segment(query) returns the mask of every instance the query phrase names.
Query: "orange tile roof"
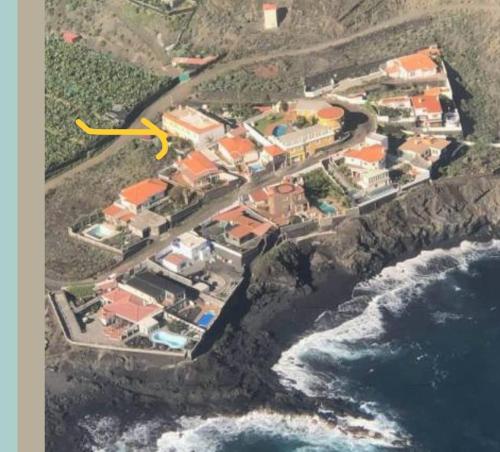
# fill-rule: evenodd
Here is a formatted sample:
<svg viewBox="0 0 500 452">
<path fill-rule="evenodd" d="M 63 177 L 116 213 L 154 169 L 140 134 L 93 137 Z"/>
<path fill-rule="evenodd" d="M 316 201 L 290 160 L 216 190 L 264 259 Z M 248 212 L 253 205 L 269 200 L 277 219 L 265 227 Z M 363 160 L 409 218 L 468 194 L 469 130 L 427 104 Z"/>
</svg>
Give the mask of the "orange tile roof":
<svg viewBox="0 0 500 452">
<path fill-rule="evenodd" d="M 329 106 L 331 107 L 326 107 L 319 110 L 317 114 L 319 118 L 325 119 L 338 120 L 339 120 L 344 117 L 344 110 L 343 108 L 334 106 Z"/>
<path fill-rule="evenodd" d="M 176 253 L 170 253 L 163 259 L 175 265 L 179 265 L 184 262 L 188 260 L 186 257 L 180 254 Z"/>
<path fill-rule="evenodd" d="M 261 188 L 260 188 L 250 193 L 250 197 L 252 198 L 254 202 L 262 202 L 266 201 L 269 197 L 269 196 L 265 190 Z"/>
<path fill-rule="evenodd" d="M 437 65 L 431 57 L 427 53 L 421 52 L 417 52 L 417 53 L 401 57 L 396 60 L 405 70 L 409 72 L 419 70 L 433 70 L 437 68 Z"/>
<path fill-rule="evenodd" d="M 219 140 L 219 144 L 225 148 L 229 153 L 233 159 L 241 158 L 246 154 L 254 150 L 255 146 L 253 142 L 247 138 L 241 137 L 225 137 Z"/>
<path fill-rule="evenodd" d="M 263 6 L 263 10 L 277 10 L 277 5 L 272 3 L 264 3 Z"/>
<path fill-rule="evenodd" d="M 243 226 L 256 236 L 263 236 L 273 226 L 270 223 L 253 218 L 248 215 L 248 209 L 241 205 L 221 213 L 212 217 L 216 221 L 221 221 L 230 223 L 236 226 Z M 233 228 L 230 232 L 235 229 Z"/>
<path fill-rule="evenodd" d="M 109 292 L 102 294 L 101 297 L 109 303 L 103 306 L 102 311 L 105 316 L 115 315 L 132 323 L 136 323 L 163 310 L 163 308 L 155 304 L 148 304 L 140 298 L 122 289 L 116 288 Z"/>
<path fill-rule="evenodd" d="M 379 162 L 383 160 L 385 156 L 385 148 L 381 145 L 372 145 L 358 149 L 350 149 L 346 151 L 344 155 L 371 163 Z"/>
<path fill-rule="evenodd" d="M 219 172 L 217 166 L 210 160 L 200 151 L 193 151 L 187 155 L 184 159 L 179 162 L 179 166 L 180 170 L 188 172 L 191 177 L 192 175 L 195 179 Z"/>
<path fill-rule="evenodd" d="M 424 95 L 429 96 L 438 96 L 440 95 L 442 91 L 441 87 L 431 87 L 426 89 L 425 88 Z"/>
<path fill-rule="evenodd" d="M 412 104 L 414 108 L 423 109 L 430 113 L 442 113 L 442 107 L 438 96 L 424 95 L 418 95 L 411 98 Z"/>
<path fill-rule="evenodd" d="M 264 151 L 271 156 L 274 157 L 281 155 L 285 153 L 285 151 L 278 146 L 276 145 L 269 145 L 264 147 Z"/>
<path fill-rule="evenodd" d="M 167 188 L 167 184 L 159 179 L 146 179 L 141 181 L 122 190 L 120 194 L 123 198 L 132 204 L 137 205 L 143 204 L 145 202 L 151 197 L 165 192 Z"/>
<path fill-rule="evenodd" d="M 114 203 L 103 210 L 103 215 L 114 218 L 121 221 L 128 222 L 132 220 L 135 216 L 135 214 L 121 207 Z"/>
<path fill-rule="evenodd" d="M 414 152 L 420 154 L 426 151 L 431 148 L 442 150 L 447 147 L 450 143 L 450 141 L 444 139 L 433 137 L 416 136 L 407 139 L 400 147 L 400 150 Z"/>
</svg>

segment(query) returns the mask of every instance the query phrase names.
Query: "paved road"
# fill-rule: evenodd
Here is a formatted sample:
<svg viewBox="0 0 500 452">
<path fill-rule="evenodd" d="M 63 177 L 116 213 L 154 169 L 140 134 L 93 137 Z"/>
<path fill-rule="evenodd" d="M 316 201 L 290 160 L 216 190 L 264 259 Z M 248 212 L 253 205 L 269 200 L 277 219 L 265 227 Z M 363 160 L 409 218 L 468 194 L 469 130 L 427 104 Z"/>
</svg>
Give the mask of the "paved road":
<svg viewBox="0 0 500 452">
<path fill-rule="evenodd" d="M 260 187 L 279 182 L 285 176 L 300 171 L 316 164 L 327 157 L 347 147 L 356 145 L 364 141 L 366 135 L 376 129 L 376 123 L 374 117 L 369 114 L 368 121 L 359 125 L 353 132 L 351 138 L 341 143 L 335 144 L 323 150 L 313 157 L 300 164 L 285 168 L 261 178 L 257 181 L 245 183 L 238 189 L 222 197 L 215 199 L 204 205 L 178 225 L 172 228 L 165 234 L 150 245 L 125 261 L 99 275 L 96 279 L 100 279 L 112 272 L 123 273 L 147 259 L 166 247 L 175 236 L 192 229 L 222 209 L 237 201 L 241 197 Z M 65 281 L 46 278 L 45 282 L 47 290 L 56 290 L 63 286 L 93 282 L 94 278 L 78 281 Z M 359 111 L 364 111 L 360 107 L 354 107 Z"/>
<path fill-rule="evenodd" d="M 441 13 L 457 9 L 467 9 L 477 11 L 487 11 L 500 8 L 492 6 L 470 5 L 466 7 L 458 4 L 425 11 L 417 12 L 400 17 L 393 18 L 343 38 L 329 40 L 309 46 L 297 49 L 279 50 L 260 55 L 251 56 L 231 61 L 216 64 L 184 84 L 178 85 L 147 107 L 129 127 L 134 128 L 142 128 L 140 117 L 153 118 L 173 106 L 186 101 L 195 87 L 202 83 L 213 79 L 228 72 L 253 64 L 273 60 L 279 58 L 305 55 L 344 45 L 356 39 L 380 32 L 409 22 L 428 17 L 432 17 L 435 12 Z M 110 156 L 118 152 L 132 138 L 123 136 L 117 138 L 101 152 L 62 173 L 55 176 L 46 182 L 45 189 L 47 191 L 58 186 L 66 179 L 105 160 Z"/>
</svg>

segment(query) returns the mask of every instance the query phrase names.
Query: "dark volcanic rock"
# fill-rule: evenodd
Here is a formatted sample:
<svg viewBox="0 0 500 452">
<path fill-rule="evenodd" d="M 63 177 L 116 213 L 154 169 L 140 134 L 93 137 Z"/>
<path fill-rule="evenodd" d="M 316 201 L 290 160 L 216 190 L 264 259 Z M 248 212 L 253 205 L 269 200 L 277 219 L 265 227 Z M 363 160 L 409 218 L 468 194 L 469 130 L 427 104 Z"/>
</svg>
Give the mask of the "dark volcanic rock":
<svg viewBox="0 0 500 452">
<path fill-rule="evenodd" d="M 111 354 L 100 355 L 87 351 L 75 351 L 71 356 L 71 363 L 64 362 L 47 372 L 46 407 L 47 450 L 82 450 L 80 437 L 85 433 L 78 426 L 78 419 L 86 413 L 106 414 L 110 412 L 129 417 L 149 410 L 167 419 L 186 414 L 240 413 L 258 407 L 289 411 L 309 411 L 319 402 L 310 400 L 302 394 L 282 388 L 271 368 L 291 339 L 304 332 L 322 310 L 334 308 L 348 297 L 356 280 L 375 274 L 388 264 L 416 254 L 423 249 L 454 243 L 464 239 L 487 239 L 498 236 L 500 231 L 500 177 L 479 177 L 445 180 L 418 188 L 369 215 L 345 220 L 332 235 L 320 237 L 313 245 L 284 243 L 260 258 L 253 266 L 251 279 L 245 298 L 240 302 L 249 308 L 243 320 L 232 322 L 211 350 L 194 361 L 171 368 L 159 359 Z M 334 296 L 328 282 L 346 286 Z M 329 297 L 317 296 L 326 285 Z M 338 409 L 350 410 L 339 403 Z"/>
</svg>

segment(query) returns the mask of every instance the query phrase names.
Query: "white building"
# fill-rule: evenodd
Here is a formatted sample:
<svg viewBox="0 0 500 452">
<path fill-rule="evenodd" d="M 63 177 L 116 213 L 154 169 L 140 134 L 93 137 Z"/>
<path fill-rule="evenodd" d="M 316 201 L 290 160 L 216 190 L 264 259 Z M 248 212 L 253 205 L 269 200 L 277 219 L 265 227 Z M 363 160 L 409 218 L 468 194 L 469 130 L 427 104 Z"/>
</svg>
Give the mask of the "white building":
<svg viewBox="0 0 500 452">
<path fill-rule="evenodd" d="M 175 238 L 166 250 L 166 252 L 160 259 L 161 264 L 170 271 L 181 274 L 186 275 L 198 272 L 202 270 L 206 263 L 210 258 L 212 250 L 209 242 L 205 238 L 201 237 L 190 231 L 182 234 Z"/>
<path fill-rule="evenodd" d="M 188 106 L 180 106 L 172 111 L 164 113 L 162 117 L 162 127 L 171 134 L 191 141 L 197 147 L 209 146 L 216 143 L 225 133 L 225 129 L 223 124 L 195 109 Z"/>
<path fill-rule="evenodd" d="M 266 30 L 278 28 L 278 8 L 276 4 L 270 3 L 263 3 L 264 23 L 264 27 Z"/>
</svg>

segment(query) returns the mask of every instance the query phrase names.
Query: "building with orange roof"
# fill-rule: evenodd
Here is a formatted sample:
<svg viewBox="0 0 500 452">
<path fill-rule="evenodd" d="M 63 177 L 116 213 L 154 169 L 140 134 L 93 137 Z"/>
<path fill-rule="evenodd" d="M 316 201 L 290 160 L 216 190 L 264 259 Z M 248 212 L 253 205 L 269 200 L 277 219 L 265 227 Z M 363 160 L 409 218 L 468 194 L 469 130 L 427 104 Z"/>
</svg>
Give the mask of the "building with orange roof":
<svg viewBox="0 0 500 452">
<path fill-rule="evenodd" d="M 188 106 L 181 106 L 169 112 L 165 112 L 162 117 L 162 127 L 171 134 L 191 141 L 196 147 L 209 146 L 216 143 L 219 138 L 224 137 L 225 129 L 223 124 L 209 116 L 195 109 Z"/>
<path fill-rule="evenodd" d="M 297 183 L 292 182 L 285 177 L 280 183 L 257 189 L 250 193 L 248 198 L 251 206 L 275 223 L 281 226 L 289 223 L 292 217 L 308 211 L 310 206 L 305 194 L 303 186 Z"/>
<path fill-rule="evenodd" d="M 209 241 L 213 248 L 214 256 L 223 261 L 229 264 L 234 268 L 240 270 L 252 261 L 265 245 L 267 240 L 276 230 L 274 224 L 267 219 L 250 208 L 241 204 L 237 204 L 220 212 L 199 226 L 198 233 Z"/>
<path fill-rule="evenodd" d="M 191 188 L 199 189 L 219 180 L 220 172 L 219 168 L 200 151 L 195 150 L 190 153 L 183 159 L 178 161 L 176 165 L 183 178 Z"/>
<path fill-rule="evenodd" d="M 127 225 L 131 221 L 133 220 L 136 214 L 121 206 L 116 203 L 114 203 L 102 210 L 106 221 L 114 225 L 121 226 Z"/>
<path fill-rule="evenodd" d="M 425 49 L 415 53 L 390 60 L 382 67 L 382 68 L 388 77 L 407 80 L 432 78 L 439 74 L 439 67 L 438 65 L 431 56 L 430 52 Z"/>
<path fill-rule="evenodd" d="M 131 212 L 138 213 L 147 208 L 165 196 L 167 188 L 167 184 L 163 181 L 159 179 L 146 179 L 123 189 L 120 193 L 119 198 L 119 203 Z"/>
<path fill-rule="evenodd" d="M 269 145 L 264 147 L 261 153 L 261 159 L 265 165 L 272 164 L 273 170 L 275 171 L 279 169 L 285 165 L 287 160 L 287 154 L 285 150 L 276 145 Z"/>
<path fill-rule="evenodd" d="M 219 152 L 221 155 L 231 168 L 237 168 L 242 165 L 256 162 L 260 158 L 255 144 L 249 138 L 238 136 L 234 137 L 230 136 L 222 137 L 218 142 L 219 148 Z"/>
<path fill-rule="evenodd" d="M 432 125 L 441 126 L 443 121 L 443 111 L 439 96 L 435 95 L 423 95 L 412 96 L 411 100 L 414 113 L 417 119 L 417 125 L 430 126 Z"/>
<path fill-rule="evenodd" d="M 429 166 L 440 158 L 443 152 L 450 146 L 451 142 L 448 140 L 442 138 L 430 136 L 417 135 L 409 138 L 402 144 L 398 147 L 399 155 L 404 158 L 411 161 L 417 158 L 423 159 L 429 163 Z"/>
<path fill-rule="evenodd" d="M 164 311 L 163 307 L 155 303 L 150 303 L 143 299 L 121 288 L 117 288 L 104 292 L 100 295 L 103 305 L 99 313 L 99 318 L 103 325 L 107 326 L 121 324 L 121 334 L 117 339 L 124 338 L 137 331 L 145 335 L 148 335 L 159 326 L 157 319 L 162 316 Z"/>
<path fill-rule="evenodd" d="M 348 168 L 352 178 L 359 187 L 368 192 L 390 185 L 389 171 L 385 168 L 386 149 L 384 145 L 378 144 L 363 146 L 345 151 L 343 155 L 345 164 Z"/>
<path fill-rule="evenodd" d="M 77 33 L 70 31 L 65 31 L 63 32 L 62 33 L 62 37 L 65 42 L 73 44 L 74 43 L 75 43 L 81 39 L 81 35 Z"/>
<path fill-rule="evenodd" d="M 380 99 L 377 103 L 378 105 L 390 108 L 401 109 L 411 109 L 412 107 L 411 100 L 409 96 L 391 96 L 393 97 L 388 97 Z"/>
<path fill-rule="evenodd" d="M 375 144 L 373 145 L 349 149 L 343 153 L 346 166 L 358 167 L 364 169 L 372 169 L 383 168 L 385 161 L 386 154 L 384 146 Z"/>
</svg>

